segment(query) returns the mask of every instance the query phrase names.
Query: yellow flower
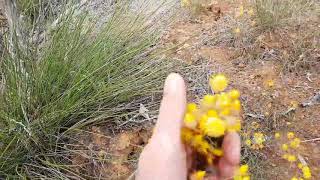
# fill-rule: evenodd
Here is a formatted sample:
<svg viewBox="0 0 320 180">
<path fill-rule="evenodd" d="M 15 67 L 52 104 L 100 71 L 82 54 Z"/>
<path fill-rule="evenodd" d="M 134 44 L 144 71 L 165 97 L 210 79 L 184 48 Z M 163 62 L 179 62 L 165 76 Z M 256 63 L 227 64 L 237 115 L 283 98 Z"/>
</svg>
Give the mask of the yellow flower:
<svg viewBox="0 0 320 180">
<path fill-rule="evenodd" d="M 291 180 L 298 180 L 298 178 L 294 177 L 292 177 Z"/>
<path fill-rule="evenodd" d="M 214 155 L 219 157 L 223 156 L 223 151 L 220 149 L 215 148 L 215 149 L 212 150 L 212 154 L 214 154 Z"/>
<path fill-rule="evenodd" d="M 290 103 L 291 107 L 295 109 L 298 108 L 299 104 L 297 101 L 291 101 Z"/>
<path fill-rule="evenodd" d="M 201 146 L 204 140 L 203 141 L 203 136 L 201 135 L 194 135 L 192 139 L 191 145 L 194 147 L 196 147 Z"/>
<path fill-rule="evenodd" d="M 276 132 L 278 133 L 275 133 L 275 138 L 278 139 L 280 138 L 280 133 Z"/>
<path fill-rule="evenodd" d="M 207 155 L 208 153 L 209 148 L 210 150 L 210 144 L 206 141 L 204 140 L 196 147 L 198 152 L 202 154 Z"/>
<path fill-rule="evenodd" d="M 218 97 L 217 95 L 217 103 L 216 101 L 217 108 L 221 109 L 220 110 L 225 108 L 229 108 L 231 105 L 231 100 L 229 96 L 225 93 L 221 93 Z"/>
<path fill-rule="evenodd" d="M 254 133 L 254 140 L 256 144 L 259 144 L 257 145 L 263 144 L 264 141 L 265 143 L 265 139 L 264 134 L 260 133 Z"/>
<path fill-rule="evenodd" d="M 240 111 L 241 109 L 241 102 L 238 100 L 234 100 L 231 104 L 231 108 L 236 111 Z"/>
<path fill-rule="evenodd" d="M 301 142 L 299 138 L 296 138 L 290 142 L 290 147 L 294 148 L 298 148 L 300 146 L 300 142 Z"/>
<path fill-rule="evenodd" d="M 187 112 L 192 113 L 196 112 L 197 110 L 197 105 L 194 103 L 188 103 L 187 108 Z"/>
<path fill-rule="evenodd" d="M 242 4 L 239 8 L 239 17 L 243 16 L 244 12 L 244 6 Z"/>
<path fill-rule="evenodd" d="M 206 175 L 206 172 L 204 171 L 198 171 L 194 172 L 191 176 L 192 178 L 190 179 L 199 180 L 203 180 L 205 175 Z"/>
<path fill-rule="evenodd" d="M 273 80 L 267 80 L 267 84 L 270 88 L 274 87 L 274 83 L 275 84 Z"/>
<path fill-rule="evenodd" d="M 192 131 L 186 128 L 182 128 L 181 134 L 182 140 L 186 143 L 190 143 L 192 139 L 194 134 L 193 135 Z"/>
<path fill-rule="evenodd" d="M 254 15 L 254 11 L 253 8 L 250 8 L 248 12 L 249 15 L 252 16 Z"/>
<path fill-rule="evenodd" d="M 303 168 L 303 164 L 302 163 L 298 163 L 298 168 L 301 169 Z"/>
<path fill-rule="evenodd" d="M 219 137 L 224 135 L 226 128 L 225 122 L 219 118 L 209 117 L 205 125 L 204 133 L 209 136 L 212 137 Z"/>
<path fill-rule="evenodd" d="M 236 34 L 240 34 L 241 32 L 240 28 L 238 26 L 235 30 L 234 28 L 234 33 Z"/>
<path fill-rule="evenodd" d="M 211 156 L 207 156 L 207 161 L 208 165 L 212 165 L 213 163 L 213 159 L 215 159 Z"/>
<path fill-rule="evenodd" d="M 217 111 L 213 110 L 209 110 L 207 113 L 207 116 L 210 117 L 218 117 L 218 115 Z"/>
<path fill-rule="evenodd" d="M 250 176 L 245 176 L 241 178 L 243 179 L 241 180 L 250 180 Z"/>
<path fill-rule="evenodd" d="M 201 131 L 205 131 L 206 125 L 207 122 L 209 117 L 206 115 L 202 115 L 199 122 L 199 128 Z"/>
<path fill-rule="evenodd" d="M 304 178 L 309 179 L 310 179 L 312 175 L 311 174 L 310 168 L 308 166 L 304 166 L 302 169 L 303 175 Z"/>
<path fill-rule="evenodd" d="M 234 89 L 232 90 L 228 93 L 231 99 L 236 100 L 240 97 L 240 92 L 237 90 Z"/>
<path fill-rule="evenodd" d="M 255 130 L 259 128 L 260 128 L 260 124 L 254 121 L 254 122 L 251 123 L 251 127 Z"/>
<path fill-rule="evenodd" d="M 242 176 L 246 175 L 248 173 L 249 167 L 247 164 L 243 164 L 245 165 L 241 165 L 239 169 L 239 174 Z"/>
<path fill-rule="evenodd" d="M 293 139 L 294 137 L 294 133 L 292 132 L 288 132 L 287 135 L 288 140 L 289 139 Z"/>
<path fill-rule="evenodd" d="M 295 162 L 296 160 L 296 156 L 292 155 L 288 155 L 287 160 L 290 162 Z"/>
<path fill-rule="evenodd" d="M 219 115 L 222 116 L 226 116 L 230 115 L 230 109 L 229 108 L 225 108 L 221 111 L 220 111 Z"/>
<path fill-rule="evenodd" d="M 209 83 L 214 92 L 220 92 L 225 90 L 228 85 L 228 81 L 226 77 L 225 76 L 221 74 L 217 74 L 217 75 L 212 76 L 210 79 Z"/>
<path fill-rule="evenodd" d="M 190 113 L 186 113 L 184 119 L 184 125 L 189 128 L 194 129 L 195 129 L 197 125 L 197 121 L 194 115 Z"/>
<path fill-rule="evenodd" d="M 289 155 L 290 154 L 285 154 L 283 155 L 282 156 L 283 159 L 288 159 Z"/>
<path fill-rule="evenodd" d="M 183 7 L 187 7 L 191 5 L 191 4 L 190 0 L 181 0 L 181 6 Z"/>
<path fill-rule="evenodd" d="M 287 151 L 288 149 L 288 145 L 286 144 L 282 144 L 281 148 L 283 151 Z"/>
<path fill-rule="evenodd" d="M 248 140 L 245 140 L 245 144 L 248 146 L 251 146 L 252 143 L 250 139 L 246 139 Z"/>
<path fill-rule="evenodd" d="M 216 97 L 213 95 L 205 95 L 202 100 L 202 104 L 201 102 L 202 108 L 206 109 L 213 108 L 215 104 Z"/>
</svg>

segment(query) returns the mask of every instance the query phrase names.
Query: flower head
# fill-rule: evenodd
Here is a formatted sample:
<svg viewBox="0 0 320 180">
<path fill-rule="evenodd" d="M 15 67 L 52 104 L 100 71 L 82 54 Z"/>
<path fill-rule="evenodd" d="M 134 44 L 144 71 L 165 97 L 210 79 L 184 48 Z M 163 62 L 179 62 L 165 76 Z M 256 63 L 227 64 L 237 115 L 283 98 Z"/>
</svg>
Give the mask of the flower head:
<svg viewBox="0 0 320 180">
<path fill-rule="evenodd" d="M 244 6 L 242 5 L 240 5 L 239 10 L 239 16 L 238 14 L 239 17 L 243 16 L 244 12 Z"/>
<path fill-rule="evenodd" d="M 240 174 L 242 175 L 246 175 L 248 172 L 249 167 L 246 163 L 245 165 L 241 165 L 239 169 Z"/>
<path fill-rule="evenodd" d="M 250 177 L 248 172 L 249 170 L 249 166 L 246 164 L 242 165 L 237 170 L 234 177 L 234 180 L 250 180 Z"/>
<path fill-rule="evenodd" d="M 303 177 L 307 179 L 310 179 L 312 177 L 310 169 L 308 166 L 303 166 L 302 170 L 303 174 Z"/>
<path fill-rule="evenodd" d="M 211 137 L 219 137 L 224 135 L 226 128 L 225 122 L 219 118 L 209 117 L 205 125 L 205 129 L 204 130 L 205 134 Z"/>
<path fill-rule="evenodd" d="M 236 111 L 240 111 L 241 109 L 241 102 L 238 100 L 234 100 L 231 104 L 231 108 Z"/>
<path fill-rule="evenodd" d="M 228 81 L 226 77 L 225 76 L 221 74 L 217 74 L 217 75 L 212 76 L 210 79 L 209 83 L 214 92 L 220 92 L 225 90 L 228 85 Z"/>
<path fill-rule="evenodd" d="M 240 92 L 237 90 L 234 89 L 232 90 L 228 93 L 231 99 L 236 100 L 240 97 Z"/>
<path fill-rule="evenodd" d="M 293 139 L 294 137 L 294 133 L 292 132 L 288 132 L 287 135 L 288 140 L 289 139 Z"/>
<path fill-rule="evenodd" d="M 184 7 L 189 7 L 191 4 L 190 0 L 181 0 L 181 6 Z"/>
<path fill-rule="evenodd" d="M 184 119 L 184 125 L 189 128 L 191 129 L 195 129 L 197 125 L 197 121 L 194 115 L 190 113 L 186 113 Z"/>
<path fill-rule="evenodd" d="M 187 108 L 187 112 L 192 113 L 196 112 L 197 110 L 197 105 L 194 103 L 188 103 Z"/>
<path fill-rule="evenodd" d="M 265 138 L 264 134 L 260 133 L 254 133 L 254 140 L 256 144 L 263 144 L 265 142 Z"/>
<path fill-rule="evenodd" d="M 288 149 L 288 145 L 286 144 L 282 144 L 281 148 L 283 151 L 287 151 Z"/>
<path fill-rule="evenodd" d="M 215 148 L 210 152 L 216 156 L 220 157 L 223 156 L 223 152 L 222 149 L 219 148 Z"/>
<path fill-rule="evenodd" d="M 214 95 L 205 95 L 202 100 L 202 103 L 201 104 L 203 109 L 207 110 L 208 109 L 213 108 L 215 104 L 216 98 Z"/>
<path fill-rule="evenodd" d="M 294 162 L 298 159 L 295 158 L 297 157 L 293 155 L 288 155 L 287 160 L 290 162 Z"/>
<path fill-rule="evenodd" d="M 254 14 L 254 12 L 253 8 L 251 8 L 248 10 L 248 14 L 251 16 L 255 15 Z"/>
<path fill-rule="evenodd" d="M 210 117 L 218 117 L 218 112 L 214 110 L 210 110 L 207 112 L 207 116 Z"/>
<path fill-rule="evenodd" d="M 248 146 L 251 146 L 252 144 L 252 143 L 250 139 L 246 139 L 248 140 L 245 140 L 245 144 Z"/>
<path fill-rule="evenodd" d="M 191 179 L 198 180 L 203 180 L 206 174 L 206 172 L 204 171 L 198 171 L 194 172 L 191 176 Z"/>
<path fill-rule="evenodd" d="M 240 28 L 238 26 L 235 30 L 234 28 L 234 33 L 236 34 L 240 34 L 241 32 Z"/>
<path fill-rule="evenodd" d="M 301 142 L 299 138 L 296 138 L 290 142 L 290 147 L 294 148 L 298 148 L 300 146 L 300 142 Z"/>
</svg>

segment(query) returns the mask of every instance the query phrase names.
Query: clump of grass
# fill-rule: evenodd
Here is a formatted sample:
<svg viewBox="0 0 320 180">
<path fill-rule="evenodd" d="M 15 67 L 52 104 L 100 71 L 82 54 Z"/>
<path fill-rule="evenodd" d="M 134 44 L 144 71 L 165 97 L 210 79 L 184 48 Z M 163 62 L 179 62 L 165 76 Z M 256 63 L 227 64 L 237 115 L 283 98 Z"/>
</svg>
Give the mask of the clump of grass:
<svg viewBox="0 0 320 180">
<path fill-rule="evenodd" d="M 308 19 L 313 17 L 317 14 L 313 14 L 317 8 L 317 2 L 313 0 L 259 0 L 255 0 L 254 5 L 257 12 L 257 18 L 258 22 L 263 28 L 270 29 L 277 27 L 282 27 L 286 25 L 293 25 L 300 24 L 304 21 L 308 21 Z"/>
<path fill-rule="evenodd" d="M 64 134 L 78 128 L 94 123 L 111 122 L 114 118 L 123 116 L 127 113 L 127 109 L 118 107 L 122 104 L 143 96 L 149 96 L 158 91 L 164 78 L 171 66 L 166 60 L 156 60 L 155 50 L 149 49 L 154 46 L 158 40 L 160 31 L 157 23 L 150 24 L 150 19 L 157 18 L 155 12 L 144 14 L 140 12 L 134 12 L 130 10 L 131 2 L 123 0 L 117 2 L 110 17 L 99 31 L 94 30 L 95 20 L 86 13 L 75 13 L 77 9 L 69 9 L 59 16 L 58 22 L 54 28 L 49 27 L 46 31 L 46 41 L 42 42 L 40 46 L 30 43 L 27 47 L 22 47 L 17 36 L 12 37 L 13 47 L 5 49 L 5 55 L 0 67 L 2 78 L 0 97 L 0 178 L 81 178 L 81 176 L 71 171 L 62 159 L 66 159 L 67 152 L 63 151 L 65 143 Z"/>
<path fill-rule="evenodd" d="M 203 12 L 206 12 L 209 7 L 209 5 L 213 2 L 210 0 L 181 0 L 181 6 L 189 10 L 189 11 L 193 17 L 194 18 Z"/>
</svg>

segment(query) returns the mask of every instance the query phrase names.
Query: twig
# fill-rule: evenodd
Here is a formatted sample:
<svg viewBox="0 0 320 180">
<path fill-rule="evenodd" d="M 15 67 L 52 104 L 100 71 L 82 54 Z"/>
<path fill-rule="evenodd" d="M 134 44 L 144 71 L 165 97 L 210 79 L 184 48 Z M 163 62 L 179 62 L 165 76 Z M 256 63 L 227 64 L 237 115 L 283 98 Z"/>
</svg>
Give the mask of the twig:
<svg viewBox="0 0 320 180">
<path fill-rule="evenodd" d="M 302 103 L 302 107 L 312 106 L 313 105 L 320 104 L 320 91 L 318 92 L 312 97 L 307 101 Z"/>
<path fill-rule="evenodd" d="M 285 112 L 282 113 L 283 116 L 285 116 L 289 114 L 291 112 L 296 110 L 297 109 L 292 107 L 290 108 Z"/>
<path fill-rule="evenodd" d="M 250 113 L 248 113 L 244 115 L 255 118 L 262 119 L 263 120 L 265 118 L 264 115 L 259 115 L 258 113 L 258 115 Z"/>
<path fill-rule="evenodd" d="M 315 138 L 313 139 L 312 139 L 301 141 L 302 142 L 309 142 L 320 141 L 320 138 Z"/>
<path fill-rule="evenodd" d="M 307 164 L 307 163 L 303 157 L 299 154 L 298 153 L 298 157 L 299 161 L 304 165 L 302 166 L 306 166 Z"/>
</svg>

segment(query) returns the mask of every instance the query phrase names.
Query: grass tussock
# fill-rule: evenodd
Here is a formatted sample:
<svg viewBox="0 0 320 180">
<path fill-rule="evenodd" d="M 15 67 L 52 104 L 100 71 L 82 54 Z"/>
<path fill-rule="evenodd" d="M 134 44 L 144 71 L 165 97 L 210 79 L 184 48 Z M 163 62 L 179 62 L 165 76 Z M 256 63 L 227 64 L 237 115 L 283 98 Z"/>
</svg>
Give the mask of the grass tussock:
<svg viewBox="0 0 320 180">
<path fill-rule="evenodd" d="M 81 178 L 81 175 L 76 175 L 62 160 L 68 159 L 68 154 L 64 147 L 66 134 L 74 129 L 80 128 L 92 123 L 111 122 L 115 118 L 120 118 L 128 113 L 127 108 L 118 108 L 121 104 L 132 101 L 142 96 L 149 96 L 158 91 L 170 66 L 166 60 L 156 60 L 155 52 L 152 48 L 159 39 L 159 23 L 147 23 L 157 16 L 156 11 L 145 14 L 131 10 L 131 3 L 127 1 L 119 1 L 114 6 L 114 10 L 109 18 L 99 31 L 93 30 L 97 19 L 84 12 L 78 13 L 77 9 L 70 8 L 60 16 L 55 27 L 49 26 L 46 30 L 46 39 L 40 44 L 27 44 L 28 48 L 22 47 L 17 36 L 12 37 L 12 48 L 5 49 L 5 54 L 0 66 L 1 80 L 0 103 L 0 178 L 46 178 L 50 179 L 69 178 Z"/>
<path fill-rule="evenodd" d="M 317 15 L 316 13 L 319 7 L 318 2 L 313 0 L 259 0 L 255 0 L 253 4 L 256 10 L 257 14 L 257 20 L 260 26 L 261 26 L 265 29 L 272 29 L 278 27 L 283 27 L 287 25 L 293 26 L 304 23 L 309 20 L 316 17 Z"/>
</svg>

